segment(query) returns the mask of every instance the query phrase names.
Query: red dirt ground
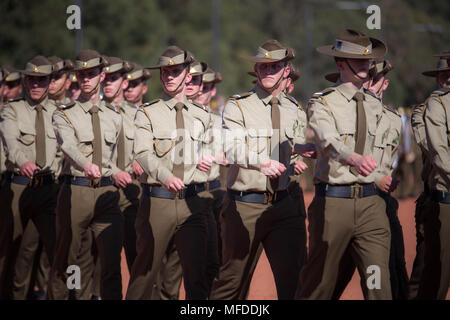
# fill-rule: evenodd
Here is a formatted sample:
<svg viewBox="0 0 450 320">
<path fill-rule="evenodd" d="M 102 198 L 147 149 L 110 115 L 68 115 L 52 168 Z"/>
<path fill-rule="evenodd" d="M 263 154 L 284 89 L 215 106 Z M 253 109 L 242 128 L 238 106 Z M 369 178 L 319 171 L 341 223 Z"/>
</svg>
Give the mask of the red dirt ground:
<svg viewBox="0 0 450 320">
<path fill-rule="evenodd" d="M 277 300 L 276 289 L 273 276 L 267 259 L 263 251 L 257 266 L 252 280 L 248 300 Z M 408 275 L 411 273 L 415 252 L 416 239 L 415 238 L 415 224 L 414 219 L 415 201 L 414 197 L 403 200 L 399 200 L 399 218 L 402 225 L 405 244 L 405 256 Z M 361 300 L 363 297 L 359 282 L 360 278 L 356 271 L 354 276 L 344 292 L 341 299 L 346 300 Z M 122 272 L 123 292 L 124 298 L 129 280 L 129 275 L 125 260 L 124 254 L 122 251 Z M 314 193 L 304 193 L 306 209 L 312 200 Z M 180 291 L 180 299 L 184 299 L 185 296 L 183 286 Z M 447 300 L 450 300 L 450 290 L 447 295 Z"/>
</svg>

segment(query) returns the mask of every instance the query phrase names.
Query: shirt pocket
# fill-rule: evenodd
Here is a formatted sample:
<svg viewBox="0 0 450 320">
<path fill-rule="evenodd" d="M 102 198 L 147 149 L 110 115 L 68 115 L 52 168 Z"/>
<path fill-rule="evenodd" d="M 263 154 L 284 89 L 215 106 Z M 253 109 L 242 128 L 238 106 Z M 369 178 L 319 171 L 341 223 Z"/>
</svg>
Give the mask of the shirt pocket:
<svg viewBox="0 0 450 320">
<path fill-rule="evenodd" d="M 272 129 L 268 130 L 269 129 L 249 129 L 247 132 L 247 137 L 246 144 L 248 149 L 250 153 L 253 153 L 260 154 L 267 149 L 269 149 L 270 142 L 270 138 L 273 134 Z"/>
<path fill-rule="evenodd" d="M 356 131 L 356 123 L 352 123 L 347 121 L 348 122 L 337 122 L 336 124 L 337 132 L 339 133 L 340 137 L 344 143 L 346 145 L 350 147 L 354 148 L 354 143 Z"/>
<path fill-rule="evenodd" d="M 79 142 L 78 147 L 79 151 L 85 155 L 90 155 L 93 151 L 93 146 L 92 144 L 94 136 L 93 137 L 93 132 L 89 130 L 77 130 L 77 135 Z"/>
<path fill-rule="evenodd" d="M 49 127 L 51 128 L 48 128 L 46 133 L 48 138 L 51 139 L 56 139 L 55 131 L 54 131 L 53 127 Z"/>
<path fill-rule="evenodd" d="M 34 127 L 23 123 L 19 123 L 19 135 L 18 140 L 23 144 L 28 146 L 34 143 L 36 138 L 36 132 Z"/>
<path fill-rule="evenodd" d="M 176 131 L 175 130 L 173 131 L 163 131 L 153 132 L 154 140 L 153 138 L 153 143 L 155 152 L 158 157 L 162 157 L 172 150 L 175 144 L 176 135 Z"/>
<path fill-rule="evenodd" d="M 110 146 L 116 143 L 117 141 L 116 135 L 114 131 L 113 131 L 108 130 L 104 132 L 104 138 L 106 145 Z"/>
</svg>

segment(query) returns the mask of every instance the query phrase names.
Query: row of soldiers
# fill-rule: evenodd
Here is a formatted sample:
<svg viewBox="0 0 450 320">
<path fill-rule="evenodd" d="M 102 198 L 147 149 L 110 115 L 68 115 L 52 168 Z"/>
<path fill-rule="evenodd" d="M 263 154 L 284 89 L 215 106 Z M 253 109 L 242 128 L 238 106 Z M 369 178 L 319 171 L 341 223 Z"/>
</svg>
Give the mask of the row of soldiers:
<svg viewBox="0 0 450 320">
<path fill-rule="evenodd" d="M 48 299 L 87 299 L 94 295 L 106 299 L 122 299 L 120 252 L 124 246 L 130 274 L 126 299 L 177 299 L 182 276 L 187 299 L 243 299 L 247 297 L 252 276 L 263 248 L 271 266 L 279 299 L 339 299 L 356 267 L 361 277 L 361 288 L 366 299 L 404 299 L 408 293 L 402 230 L 397 215 L 398 203 L 391 195 L 398 183 L 395 167 L 402 127 L 400 115 L 381 101 L 389 83 L 387 75 L 393 67 L 384 57 L 387 51 L 385 43 L 355 30 L 346 29 L 339 32 L 334 44 L 318 48 L 319 53 L 334 57 L 339 72 L 325 76 L 336 85 L 313 95 L 305 110 L 290 94 L 297 74 L 290 61 L 295 58 L 295 51 L 274 40 L 267 41 L 258 48 L 256 55 L 243 58 L 254 64 L 255 87 L 251 91 L 231 97 L 220 115 L 211 111 L 209 105 L 221 76 L 186 50 L 171 45 L 162 53 L 157 64 L 147 69 L 159 69 L 163 96 L 148 103 L 129 104 L 124 94 L 133 79 L 143 78 L 146 69 L 114 57 L 104 57 L 94 50 L 80 51 L 73 66 L 81 91 L 78 99 L 47 99 L 50 79 L 58 67 L 43 57 L 32 58 L 23 72 L 26 98 L 3 106 L 1 129 L 6 168 L 0 191 L 0 204 L 3 210 L 0 249 L 0 283 L 4 298 L 17 291 L 17 263 L 24 232 L 32 219 L 43 242 L 51 267 L 48 283 Z M 415 218 L 424 217 L 424 250 L 419 250 L 415 265 L 417 294 L 409 298 L 445 298 L 449 283 L 448 249 L 449 169 L 448 118 L 447 92 L 445 88 L 422 105 L 421 143 L 426 140 L 429 170 L 421 207 L 428 207 L 427 212 Z M 306 247 L 306 210 L 299 178 L 308 167 L 304 160 L 315 158 L 315 196 L 308 209 L 309 251 Z M 68 267 L 74 265 L 81 269 L 81 286 L 68 289 Z M 442 87 L 449 87 L 448 57 L 443 55 L 447 68 L 431 71 Z M 314 143 L 306 141 L 307 127 L 314 133 Z M 377 280 L 371 284 L 373 269 Z"/>
</svg>

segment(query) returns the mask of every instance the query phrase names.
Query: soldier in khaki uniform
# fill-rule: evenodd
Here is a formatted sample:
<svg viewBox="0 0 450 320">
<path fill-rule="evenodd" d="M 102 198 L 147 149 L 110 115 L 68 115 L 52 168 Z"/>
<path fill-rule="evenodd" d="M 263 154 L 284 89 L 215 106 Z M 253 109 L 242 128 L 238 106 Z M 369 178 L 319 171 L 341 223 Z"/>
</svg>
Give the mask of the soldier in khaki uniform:
<svg viewBox="0 0 450 320">
<path fill-rule="evenodd" d="M 142 183 L 142 194 L 136 224 L 138 254 L 132 269 L 126 299 L 154 299 L 153 292 L 156 288 L 156 280 L 168 248 L 174 243 L 180 256 L 187 299 L 206 299 L 208 293 L 204 282 L 207 246 L 207 218 L 210 208 L 197 194 L 206 189 L 206 175 L 200 172 L 209 170 L 213 157 L 201 155 L 204 135 L 210 124 L 210 117 L 201 105 L 189 102 L 185 95 L 186 84 L 192 79 L 188 68 L 193 59 L 189 53 L 175 46 L 169 46 L 160 56 L 158 64 L 150 69 L 160 69 L 160 78 L 164 92 L 163 97 L 145 104 L 138 110 L 135 121 L 136 131 L 134 151 L 138 162 L 144 170 L 144 174 L 139 179 Z"/>
<path fill-rule="evenodd" d="M 129 175 L 117 167 L 117 157 L 116 146 L 122 123 L 120 114 L 100 100 L 100 84 L 105 75 L 102 69 L 104 62 L 99 53 L 93 50 L 83 50 L 78 53 L 74 68 L 82 90 L 80 98 L 75 104 L 55 111 L 53 121 L 61 149 L 65 157 L 63 173 L 66 177 L 59 194 L 57 209 L 57 240 L 54 263 L 50 274 L 48 295 L 50 299 L 68 299 L 69 293 L 66 284 L 68 276 L 66 270 L 69 265 L 78 265 L 81 253 L 85 250 L 84 246 L 89 243 L 89 237 L 93 231 L 101 264 L 101 295 L 103 299 L 122 299 L 121 269 L 122 227 L 122 216 L 118 205 L 119 195 L 118 187 L 122 188 L 131 182 Z M 75 297 L 87 299 L 91 289 L 82 284 L 81 289 L 75 289 Z M 88 278 L 85 273 L 81 269 L 81 275 Z"/>
<path fill-rule="evenodd" d="M 425 240 L 424 265 L 417 296 L 418 299 L 445 299 L 450 285 L 450 160 L 450 55 L 442 55 L 436 69 L 424 72 L 423 75 L 435 77 L 440 89 L 433 92 L 425 104 L 424 121 L 425 125 L 426 141 L 430 157 L 432 168 L 427 180 L 431 200 L 429 207 L 424 216 L 424 232 Z"/>
<path fill-rule="evenodd" d="M 226 128 L 225 147 L 227 162 L 231 164 L 228 174 L 227 193 L 221 212 L 221 229 L 223 261 L 219 274 L 219 278 L 214 281 L 210 299 L 245 299 L 248 295 L 248 291 L 253 273 L 263 248 L 271 265 L 275 280 L 278 299 L 293 299 L 301 266 L 300 259 L 306 249 L 306 245 L 301 236 L 306 232 L 304 222 L 298 211 L 300 200 L 300 193 L 287 189 L 290 180 L 285 168 L 290 166 L 294 145 L 304 144 L 304 133 L 302 129 L 306 127 L 306 116 L 303 110 L 288 96 L 284 93 L 282 83 L 288 76 L 290 71 L 288 62 L 294 58 L 294 53 L 275 40 L 268 40 L 258 48 L 256 56 L 243 58 L 255 63 L 254 70 L 257 75 L 257 84 L 253 91 L 233 96 L 226 105 L 223 112 L 223 120 Z"/>
<path fill-rule="evenodd" d="M 26 69 L 22 71 L 26 90 L 26 99 L 10 102 L 3 109 L 1 131 L 7 153 L 7 169 L 0 196 L 0 204 L 4 211 L 1 217 L 0 262 L 0 284 L 4 298 L 10 297 L 10 283 L 15 277 L 16 260 L 23 233 L 31 219 L 34 223 L 43 242 L 48 258 L 52 262 L 55 243 L 55 210 L 58 186 L 55 182 L 55 174 L 58 166 L 56 157 L 57 143 L 51 119 L 55 107 L 48 102 L 48 89 L 53 66 L 45 57 L 37 56 L 27 63 Z M 11 298 L 25 299 L 18 288 L 14 286 Z"/>
<path fill-rule="evenodd" d="M 347 29 L 340 31 L 334 45 L 317 48 L 318 52 L 334 57 L 341 77 L 336 85 L 314 95 L 309 102 L 308 111 L 309 124 L 314 131 L 318 152 L 315 169 L 315 196 L 308 209 L 309 227 L 309 249 L 308 262 L 301 272 L 296 298 L 302 299 L 332 299 L 339 272 L 336 266 L 349 246 L 351 246 L 358 269 L 362 277 L 362 288 L 365 299 L 391 299 L 389 268 L 390 229 L 384 200 L 378 196 L 374 183 L 377 165 L 371 146 L 382 138 L 376 127 L 377 121 L 376 114 L 380 114 L 383 109 L 381 102 L 364 93 L 363 84 L 368 75 L 370 60 L 383 57 L 387 50 L 385 45 L 379 40 L 371 38 L 356 30 Z M 379 283 L 372 287 L 365 286 L 368 276 L 368 266 L 377 265 Z"/>
<path fill-rule="evenodd" d="M 146 82 L 150 79 L 152 75 L 150 70 L 144 68 L 140 65 L 136 63 L 131 63 L 132 69 L 127 75 L 128 82 L 128 86 L 125 90 L 124 95 L 125 99 L 137 107 L 141 106 L 143 103 L 143 96 L 147 93 L 148 89 Z"/>
<path fill-rule="evenodd" d="M 4 102 L 13 101 L 17 99 L 22 99 L 23 95 L 22 76 L 20 71 L 11 66 L 3 66 L 4 78 L 4 83 L 5 85 L 3 94 L 3 98 Z"/>
</svg>

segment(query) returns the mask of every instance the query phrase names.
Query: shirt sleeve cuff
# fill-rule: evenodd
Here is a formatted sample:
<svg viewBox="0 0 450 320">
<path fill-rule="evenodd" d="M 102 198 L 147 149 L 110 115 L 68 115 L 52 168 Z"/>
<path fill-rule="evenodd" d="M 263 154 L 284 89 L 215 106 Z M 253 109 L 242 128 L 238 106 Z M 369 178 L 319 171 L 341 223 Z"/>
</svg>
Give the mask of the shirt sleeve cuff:
<svg viewBox="0 0 450 320">
<path fill-rule="evenodd" d="M 167 180 L 172 176 L 173 176 L 173 173 L 166 168 L 164 167 L 160 167 L 158 171 L 158 175 L 157 180 L 161 182 L 164 186 L 165 185 Z"/>
</svg>

